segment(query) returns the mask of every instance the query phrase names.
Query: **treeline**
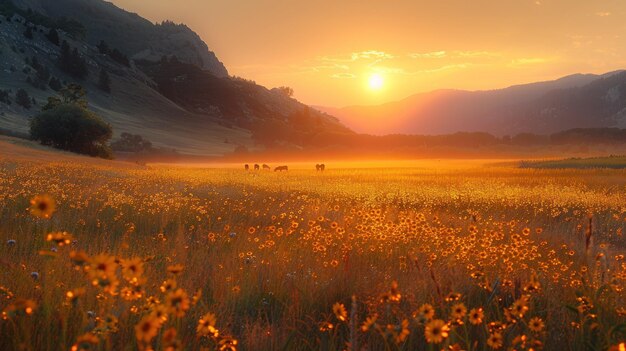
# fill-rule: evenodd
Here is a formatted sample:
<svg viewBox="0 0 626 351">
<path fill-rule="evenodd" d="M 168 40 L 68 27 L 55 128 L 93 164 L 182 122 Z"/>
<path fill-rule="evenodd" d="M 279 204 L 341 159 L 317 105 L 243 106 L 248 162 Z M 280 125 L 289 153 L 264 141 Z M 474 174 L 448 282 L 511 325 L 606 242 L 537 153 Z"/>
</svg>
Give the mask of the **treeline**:
<svg viewBox="0 0 626 351">
<path fill-rule="evenodd" d="M 561 145 L 615 145 L 626 144 L 626 129 L 614 128 L 582 128 L 572 129 L 548 135 L 540 135 L 528 133 L 524 133 L 513 136 L 498 137 L 485 132 L 461 132 L 453 134 L 443 135 L 391 135 L 379 136 L 351 133 L 321 132 L 311 136 L 304 137 L 296 133 L 291 136 L 287 135 L 279 128 L 263 128 L 260 133 L 264 136 L 260 139 L 257 132 L 253 132 L 256 142 L 269 148 L 276 147 L 281 141 L 294 142 L 297 136 L 303 147 L 316 149 L 325 148 L 340 148 L 345 150 L 374 151 L 406 150 L 436 148 L 494 148 L 500 146 L 533 147 L 540 146 L 545 147 Z"/>
<path fill-rule="evenodd" d="M 51 18 L 29 8 L 25 10 L 18 7 L 10 0 L 0 0 L 0 14 L 10 19 L 15 13 L 25 18 L 27 23 L 28 22 L 53 29 L 59 29 L 75 37 L 84 38 L 86 34 L 86 29 L 83 24 L 75 20 L 64 17 L 55 18 Z"/>
</svg>

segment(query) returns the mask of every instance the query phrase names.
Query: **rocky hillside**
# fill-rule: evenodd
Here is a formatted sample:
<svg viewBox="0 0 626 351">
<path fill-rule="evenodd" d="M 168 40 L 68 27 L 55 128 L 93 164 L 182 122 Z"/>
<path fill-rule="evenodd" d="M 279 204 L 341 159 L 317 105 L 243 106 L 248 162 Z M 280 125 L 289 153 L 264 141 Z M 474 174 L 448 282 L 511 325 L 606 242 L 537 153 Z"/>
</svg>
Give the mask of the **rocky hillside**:
<svg viewBox="0 0 626 351">
<path fill-rule="evenodd" d="M 154 24 L 136 14 L 125 11 L 108 2 L 100 0 L 12 0 L 16 5 L 24 9 L 30 8 L 52 18 L 64 17 L 79 20 L 86 28 L 85 38 L 88 44 L 97 45 L 102 39 L 113 47 L 117 48 L 132 58 L 139 59 L 158 60 L 163 56 L 169 56 L 176 55 L 179 60 L 196 65 L 211 72 L 217 76 L 223 77 L 229 75 L 225 67 L 197 34 L 183 24 L 175 24 L 171 22 L 164 22 L 160 24 Z"/>
<path fill-rule="evenodd" d="M 302 149 L 320 132 L 352 133 L 333 117 L 311 109 L 277 89 L 268 89 L 246 80 L 227 76 L 218 60 L 204 60 L 212 55 L 201 41 L 205 53 L 196 57 L 179 55 L 175 45 L 183 45 L 184 41 L 173 39 L 178 35 L 189 36 L 191 32 L 185 26 L 168 23 L 155 26 L 135 15 L 126 13 L 101 0 L 81 0 L 77 8 L 90 9 L 90 16 L 74 17 L 54 17 L 63 6 L 57 8 L 48 1 L 20 0 L 22 5 L 29 1 L 33 7 L 26 10 L 15 6 L 8 0 L 0 0 L 0 31 L 0 133 L 24 135 L 28 132 L 29 118 L 37 113 L 50 97 L 58 94 L 58 90 L 70 83 L 78 83 L 86 89 L 90 109 L 98 113 L 114 127 L 114 141 L 123 133 L 139 134 L 159 148 L 172 149 L 185 154 L 218 156 L 238 150 L 259 150 L 265 148 Z M 145 51 L 129 56 L 129 48 L 137 47 L 150 34 L 163 39 L 152 46 L 151 53 Z M 109 16 L 122 14 L 131 19 L 116 26 L 95 26 L 92 22 L 102 21 Z M 69 69 L 62 62 L 63 45 L 67 45 L 66 54 L 79 69 Z M 103 88 L 101 81 L 103 73 L 109 78 L 108 88 Z M 133 25 L 146 26 L 147 32 L 136 31 Z M 126 31 L 118 31 L 126 23 L 131 23 Z M 60 0 L 54 4 L 62 4 L 74 0 Z M 213 69 L 208 69 L 207 64 L 213 65 Z"/>
</svg>

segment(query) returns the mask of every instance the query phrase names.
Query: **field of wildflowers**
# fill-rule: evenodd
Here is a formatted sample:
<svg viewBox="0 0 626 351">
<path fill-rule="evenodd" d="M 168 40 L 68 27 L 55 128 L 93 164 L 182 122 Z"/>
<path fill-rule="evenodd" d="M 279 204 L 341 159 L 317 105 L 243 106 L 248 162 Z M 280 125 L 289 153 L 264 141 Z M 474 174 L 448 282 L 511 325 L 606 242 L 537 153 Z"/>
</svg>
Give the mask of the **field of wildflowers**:
<svg viewBox="0 0 626 351">
<path fill-rule="evenodd" d="M 442 168 L 436 163 L 409 168 L 328 169 L 325 173 L 304 169 L 281 173 L 227 169 L 138 167 L 49 160 L 17 159 L 5 154 L 0 159 L 0 350 L 544 350 L 625 350 L 626 332 L 626 242 L 623 236 L 626 224 L 626 170 L 538 170 L 480 166 Z"/>
</svg>

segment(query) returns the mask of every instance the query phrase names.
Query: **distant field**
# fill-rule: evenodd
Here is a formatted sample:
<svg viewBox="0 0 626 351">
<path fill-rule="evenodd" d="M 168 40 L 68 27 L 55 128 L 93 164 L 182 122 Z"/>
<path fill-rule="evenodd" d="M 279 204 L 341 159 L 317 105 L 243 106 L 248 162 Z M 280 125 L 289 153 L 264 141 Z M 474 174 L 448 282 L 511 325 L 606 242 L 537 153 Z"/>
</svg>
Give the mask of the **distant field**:
<svg viewBox="0 0 626 351">
<path fill-rule="evenodd" d="M 577 169 L 600 168 L 622 169 L 626 167 L 626 156 L 612 156 L 608 157 L 578 158 L 572 158 L 559 160 L 539 161 L 523 161 L 518 165 L 522 168 L 553 169 L 560 169 L 573 168 Z"/>
<path fill-rule="evenodd" d="M 626 224 L 626 171 L 610 169 L 522 169 L 512 166 L 483 167 L 483 161 L 447 162 L 443 160 L 388 167 L 335 167 L 329 162 L 324 173 L 296 165 L 288 172 L 246 172 L 240 168 L 141 167 L 133 164 L 104 161 L 36 148 L 27 142 L 10 144 L 0 140 L 0 350 L 79 350 L 345 350 L 605 350 L 626 340 L 626 244 L 623 237 Z M 55 204 L 54 212 L 41 201 Z"/>
</svg>

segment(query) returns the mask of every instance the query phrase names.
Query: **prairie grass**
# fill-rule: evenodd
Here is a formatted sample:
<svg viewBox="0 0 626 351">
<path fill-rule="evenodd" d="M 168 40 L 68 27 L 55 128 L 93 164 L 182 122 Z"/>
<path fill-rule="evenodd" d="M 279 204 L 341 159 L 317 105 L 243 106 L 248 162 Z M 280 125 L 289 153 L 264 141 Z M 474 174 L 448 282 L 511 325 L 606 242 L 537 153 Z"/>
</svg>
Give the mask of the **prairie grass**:
<svg viewBox="0 0 626 351">
<path fill-rule="evenodd" d="M 308 350 L 487 350 L 498 349 L 532 350 L 623 350 L 626 337 L 625 260 L 626 170 L 537 170 L 508 167 L 439 167 L 439 163 L 412 168 L 329 169 L 325 173 L 298 169 L 287 173 L 247 172 L 237 169 L 201 169 L 160 166 L 146 169 L 69 161 L 17 159 L 4 155 L 0 163 L 0 350 L 175 350 L 179 349 Z"/>
</svg>

